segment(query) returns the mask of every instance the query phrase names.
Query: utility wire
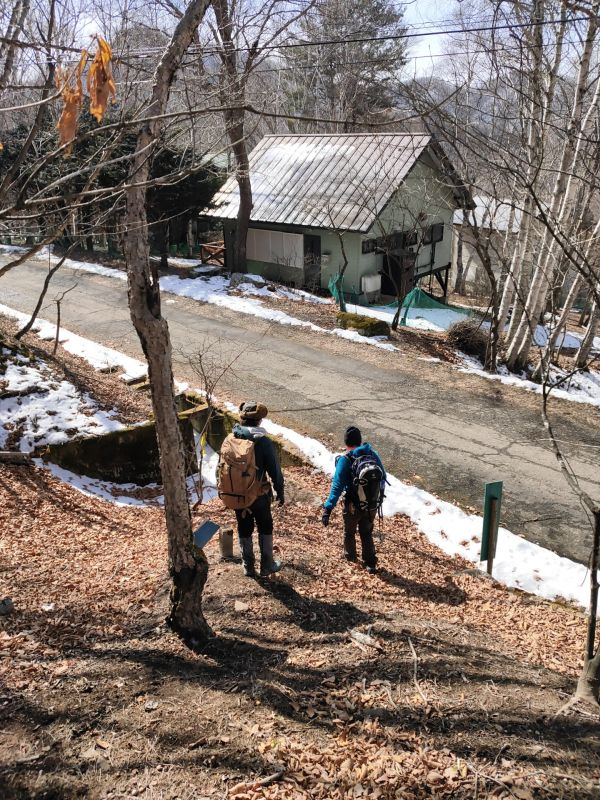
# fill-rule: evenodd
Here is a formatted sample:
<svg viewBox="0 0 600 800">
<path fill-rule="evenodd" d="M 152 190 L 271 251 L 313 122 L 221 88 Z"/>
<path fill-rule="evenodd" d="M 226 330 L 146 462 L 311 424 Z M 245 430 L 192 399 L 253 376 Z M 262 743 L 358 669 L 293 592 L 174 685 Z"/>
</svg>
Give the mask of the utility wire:
<svg viewBox="0 0 600 800">
<path fill-rule="evenodd" d="M 350 61 L 327 61 L 325 68 L 319 61 L 309 65 L 277 66 L 254 69 L 252 74 L 256 75 L 286 72 L 324 70 L 322 69 L 375 65 L 381 66 L 382 62 L 391 59 L 383 57 L 375 59 L 358 59 Z M 503 45 L 505 46 L 449 52 L 420 54 L 412 56 L 405 56 L 401 67 L 407 66 L 410 62 L 423 59 L 446 58 L 465 56 L 500 54 L 521 50 L 520 45 Z M 43 88 L 43 82 L 39 84 L 8 84 L 4 90 L 16 91 L 37 90 Z M 116 81 L 116 85 L 136 86 L 154 82 L 152 77 L 133 81 Z M 563 44 L 572 45 L 580 44 L 579 41 L 565 40 Z M 183 62 L 182 67 L 192 67 L 196 62 Z M 207 72 L 205 77 L 215 77 L 219 74 Z M 199 76 L 197 80 L 203 80 Z M 191 76 L 186 76 L 187 80 Z"/>
<path fill-rule="evenodd" d="M 515 30 L 557 24 L 562 23 L 561 19 L 548 20 L 465 28 L 441 29 L 430 31 L 418 31 L 367 37 L 335 38 L 313 41 L 303 40 L 258 46 L 260 52 L 286 49 L 319 47 L 338 44 L 344 45 L 413 39 L 434 36 L 484 32 L 495 32 L 503 30 Z M 30 48 L 47 50 L 47 45 L 36 42 L 25 42 L 1 36 L 0 43 L 13 44 L 24 49 Z M 127 51 L 127 58 L 144 58 L 156 52 L 161 52 L 164 48 L 159 46 L 138 51 Z M 191 45 L 188 52 L 199 52 L 206 55 L 218 55 L 222 50 L 216 46 L 204 47 L 200 45 Z M 80 53 L 82 48 L 59 45 L 51 45 L 51 49 L 66 52 Z M 570 19 L 569 23 L 585 22 L 591 19 L 600 20 L 600 15 L 587 15 Z M 250 52 L 252 46 L 233 47 L 230 52 Z"/>
</svg>

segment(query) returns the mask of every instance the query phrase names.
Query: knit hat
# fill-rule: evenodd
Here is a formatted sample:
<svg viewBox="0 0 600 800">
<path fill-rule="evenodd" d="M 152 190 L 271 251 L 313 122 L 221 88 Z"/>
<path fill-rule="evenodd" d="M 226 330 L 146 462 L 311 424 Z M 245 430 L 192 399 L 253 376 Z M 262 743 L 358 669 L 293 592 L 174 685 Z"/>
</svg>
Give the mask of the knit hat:
<svg viewBox="0 0 600 800">
<path fill-rule="evenodd" d="M 257 423 L 267 416 L 268 410 L 264 404 L 258 403 L 255 401 L 245 401 L 239 406 L 241 422 L 246 423 Z"/>
<path fill-rule="evenodd" d="M 353 426 L 349 426 L 346 430 L 344 437 L 344 441 L 345 445 L 352 447 L 356 447 L 362 444 L 362 436 L 360 431 L 357 427 Z"/>
</svg>

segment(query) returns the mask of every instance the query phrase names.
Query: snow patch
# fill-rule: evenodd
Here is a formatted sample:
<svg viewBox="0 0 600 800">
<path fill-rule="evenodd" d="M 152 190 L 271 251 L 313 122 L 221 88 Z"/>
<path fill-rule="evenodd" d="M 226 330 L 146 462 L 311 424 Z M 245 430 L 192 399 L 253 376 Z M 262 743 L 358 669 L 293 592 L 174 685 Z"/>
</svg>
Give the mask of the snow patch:
<svg viewBox="0 0 600 800">
<path fill-rule="evenodd" d="M 71 332 L 61 327 L 59 334 L 59 341 L 66 350 L 74 355 L 82 357 L 95 369 L 99 370 L 106 369 L 121 368 L 125 371 L 121 377 L 125 380 L 133 380 L 143 377 L 147 372 L 147 365 L 120 352 L 94 342 Z M 52 323 L 42 319 L 37 319 L 32 329 L 42 340 L 55 339 L 56 333 L 56 326 Z M 0 313 L 15 320 L 23 326 L 30 319 L 28 315 L 0 304 Z"/>
<path fill-rule="evenodd" d="M 405 326 L 421 330 L 436 332 L 446 331 L 453 323 L 466 319 L 464 313 L 450 309 L 424 309 L 411 306 L 408 311 Z M 363 306 L 352 304 L 346 304 L 348 312 L 386 321 L 391 324 L 397 309 L 386 306 Z"/>
<path fill-rule="evenodd" d="M 600 372 L 590 371 L 586 373 L 577 373 L 560 385 L 568 388 L 553 388 L 550 396 L 573 402 L 582 403 L 600 407 Z M 542 385 L 528 379 L 524 374 L 520 376 L 511 373 L 505 365 L 500 365 L 496 374 L 487 373 L 479 360 L 459 351 L 458 354 L 464 365 L 458 369 L 463 373 L 474 374 L 487 379 L 498 381 L 506 385 L 516 386 L 522 389 L 539 394 L 543 393 Z M 557 367 L 551 367 L 550 380 L 555 383 L 563 379 L 569 373 Z"/>
<path fill-rule="evenodd" d="M 98 479 L 72 472 L 50 462 L 45 462 L 41 459 L 34 459 L 34 464 L 38 467 L 47 470 L 56 477 L 84 495 L 112 503 L 117 506 L 135 506 L 139 507 L 158 506 L 164 506 L 164 495 L 160 494 L 146 499 L 134 496 L 134 492 L 141 490 L 157 490 L 159 485 L 154 483 L 143 486 L 131 483 L 122 484 Z M 202 469 L 203 483 L 203 501 L 207 502 L 217 496 L 216 483 L 216 469 L 218 461 L 218 455 L 207 445 L 205 449 Z M 200 474 L 195 474 L 187 478 L 187 486 L 191 504 L 197 502 L 200 482 Z"/>
<path fill-rule="evenodd" d="M 118 414 L 115 409 L 103 412 L 89 395 L 82 395 L 73 384 L 64 380 L 58 380 L 47 365 L 40 360 L 33 364 L 15 363 L 9 364 L 3 377 L 7 384 L 7 391 L 22 392 L 17 396 L 0 399 L 0 446 L 4 447 L 12 430 L 20 431 L 19 450 L 26 452 L 43 445 L 64 443 L 75 437 L 101 434 L 123 428 L 122 424 L 113 418 Z"/>
<path fill-rule="evenodd" d="M 296 318 L 282 311 L 265 306 L 259 301 L 228 294 L 229 280 L 222 276 L 194 279 L 167 276 L 160 279 L 161 290 L 202 302 L 224 307 L 236 312 L 254 316 L 278 324 L 306 328 L 312 331 L 337 336 L 363 344 L 367 344 L 386 350 L 398 350 L 395 346 L 387 341 L 380 341 L 380 337 L 365 337 L 356 332 L 339 329 L 329 330 L 310 322 Z M 245 286 L 251 286 L 253 293 L 264 291 L 271 297 L 271 293 L 266 289 L 262 289 L 251 284 L 241 284 Z"/>
</svg>

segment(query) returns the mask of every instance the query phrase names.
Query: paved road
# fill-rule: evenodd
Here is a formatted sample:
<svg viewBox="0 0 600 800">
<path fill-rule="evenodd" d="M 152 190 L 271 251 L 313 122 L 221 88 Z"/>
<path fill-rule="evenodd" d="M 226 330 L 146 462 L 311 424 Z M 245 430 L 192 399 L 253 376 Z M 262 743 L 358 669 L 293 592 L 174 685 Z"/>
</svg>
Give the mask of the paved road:
<svg viewBox="0 0 600 800">
<path fill-rule="evenodd" d="M 169 323 L 176 354 L 176 375 L 199 385 L 186 359 L 209 343 L 212 353 L 229 360 L 238 358 L 218 391 L 234 400 L 248 395 L 266 401 L 275 420 L 339 447 L 338 435 L 350 421 L 358 424 L 381 453 L 391 472 L 465 508 L 480 509 L 484 481 L 505 480 L 504 526 L 570 557 L 586 562 L 591 538 L 587 518 L 568 490 L 550 450 L 539 418 L 539 396 L 463 373 L 447 365 L 424 361 L 409 347 L 405 353 L 389 353 L 329 336 L 268 324 L 261 320 L 180 298 L 165 296 L 164 311 Z M 63 325 L 73 331 L 140 357 L 139 343 L 129 321 L 125 282 L 65 269 L 54 276 L 50 297 L 78 281 L 62 311 Z M 583 404 L 552 401 L 552 414 L 558 433 L 583 487 L 595 497 L 600 497 L 600 471 L 596 463 L 600 449 L 600 410 Z M 0 302 L 25 312 L 32 309 L 45 273 L 41 263 L 31 262 L 0 278 Z M 50 302 L 41 315 L 53 319 L 54 313 Z"/>
</svg>

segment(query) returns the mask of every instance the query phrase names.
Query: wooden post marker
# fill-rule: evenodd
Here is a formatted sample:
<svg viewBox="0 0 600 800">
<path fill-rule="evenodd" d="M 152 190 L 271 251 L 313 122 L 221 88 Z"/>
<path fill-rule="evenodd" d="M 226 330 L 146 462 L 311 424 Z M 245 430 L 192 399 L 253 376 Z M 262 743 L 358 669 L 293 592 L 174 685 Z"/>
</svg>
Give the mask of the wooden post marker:
<svg viewBox="0 0 600 800">
<path fill-rule="evenodd" d="M 496 551 L 501 505 L 503 481 L 486 483 L 485 489 L 484 504 L 483 525 L 480 561 L 487 560 L 487 571 L 490 576 L 492 575 L 493 563 L 495 557 Z"/>
</svg>

